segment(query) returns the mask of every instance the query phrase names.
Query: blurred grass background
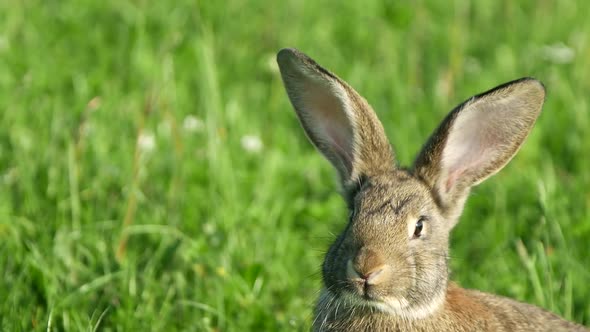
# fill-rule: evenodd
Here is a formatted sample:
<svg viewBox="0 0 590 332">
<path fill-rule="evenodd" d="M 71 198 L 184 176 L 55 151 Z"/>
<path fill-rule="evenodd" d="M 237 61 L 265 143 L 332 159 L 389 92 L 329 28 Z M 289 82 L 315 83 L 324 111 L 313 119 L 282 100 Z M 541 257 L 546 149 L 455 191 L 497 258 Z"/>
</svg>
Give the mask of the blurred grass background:
<svg viewBox="0 0 590 332">
<path fill-rule="evenodd" d="M 283 89 L 274 58 L 280 47 L 297 47 L 346 80 L 371 102 L 381 119 L 402 163 L 408 165 L 429 134 L 452 107 L 472 95 L 521 76 L 535 76 L 547 84 L 548 96 L 544 111 L 522 150 L 506 169 L 474 191 L 452 239 L 453 278 L 465 287 L 493 292 L 542 306 L 572 320 L 590 325 L 590 156 L 590 20 L 590 2 L 584 1 L 337 1 L 173 1 L 14 0 L 0 2 L 0 326 L 7 331 L 171 331 L 180 330 L 219 331 L 308 330 L 312 307 L 321 283 L 319 268 L 325 249 L 346 221 L 345 206 L 336 191 L 333 171 L 305 139 Z"/>
</svg>

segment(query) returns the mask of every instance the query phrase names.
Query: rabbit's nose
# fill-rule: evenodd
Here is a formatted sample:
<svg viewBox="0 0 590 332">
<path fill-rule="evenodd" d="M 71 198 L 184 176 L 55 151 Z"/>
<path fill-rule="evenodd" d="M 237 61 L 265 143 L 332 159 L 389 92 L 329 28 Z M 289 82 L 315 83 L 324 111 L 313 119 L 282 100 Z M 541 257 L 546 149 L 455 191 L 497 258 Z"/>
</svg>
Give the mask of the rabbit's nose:
<svg viewBox="0 0 590 332">
<path fill-rule="evenodd" d="M 349 279 L 361 279 L 368 284 L 377 284 L 384 279 L 383 276 L 385 275 L 384 271 L 387 268 L 383 256 L 372 250 L 363 247 L 359 251 L 354 259 L 350 259 L 347 263 L 346 274 Z"/>
</svg>

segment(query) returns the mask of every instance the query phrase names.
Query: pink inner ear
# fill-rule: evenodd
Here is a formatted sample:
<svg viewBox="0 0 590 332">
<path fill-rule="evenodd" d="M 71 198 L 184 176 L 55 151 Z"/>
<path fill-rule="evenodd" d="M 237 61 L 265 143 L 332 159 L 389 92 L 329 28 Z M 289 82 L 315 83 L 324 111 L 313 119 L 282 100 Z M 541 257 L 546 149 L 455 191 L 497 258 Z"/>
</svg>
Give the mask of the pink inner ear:
<svg viewBox="0 0 590 332">
<path fill-rule="evenodd" d="M 333 163 L 342 163 L 337 167 L 344 166 L 348 172 L 352 171 L 353 145 L 353 129 L 350 121 L 347 115 L 343 101 L 339 100 L 340 91 L 328 91 L 336 88 L 332 86 L 328 87 L 323 84 L 316 83 L 312 83 L 306 98 L 303 99 L 306 105 L 306 122 L 308 127 L 322 144 L 326 145 L 327 151 L 321 151 L 327 155 L 332 154 L 340 160 L 332 160 Z"/>
<path fill-rule="evenodd" d="M 523 129 L 518 110 L 504 103 L 500 102 L 469 106 L 461 112 L 452 127 L 444 149 L 441 163 L 443 178 L 443 191 L 449 193 L 462 177 L 470 177 L 469 181 L 475 181 L 479 178 L 491 175 L 503 165 L 497 165 L 497 169 L 493 167 L 504 154 L 510 154 L 514 152 L 511 147 L 515 144 L 516 137 Z"/>
<path fill-rule="evenodd" d="M 328 140 L 330 140 L 329 144 L 341 155 L 350 161 L 351 161 L 353 155 L 350 155 L 351 145 L 351 141 L 347 137 L 345 133 L 348 129 L 342 127 L 335 123 L 323 126 L 326 133 Z"/>
<path fill-rule="evenodd" d="M 463 175 L 470 170 L 476 169 L 481 162 L 482 164 L 481 155 L 480 153 L 480 158 L 473 160 L 465 159 L 467 160 L 456 160 L 456 164 L 449 166 L 449 172 L 446 178 L 445 187 L 444 186 L 445 193 L 449 193 L 452 188 L 456 183 L 459 179 Z"/>
</svg>

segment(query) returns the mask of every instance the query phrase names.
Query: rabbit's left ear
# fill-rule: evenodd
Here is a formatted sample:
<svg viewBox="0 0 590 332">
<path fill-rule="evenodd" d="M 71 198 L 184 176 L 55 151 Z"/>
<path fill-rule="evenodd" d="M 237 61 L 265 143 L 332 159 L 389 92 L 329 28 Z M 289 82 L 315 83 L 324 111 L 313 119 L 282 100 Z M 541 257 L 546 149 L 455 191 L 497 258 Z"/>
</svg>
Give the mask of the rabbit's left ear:
<svg viewBox="0 0 590 332">
<path fill-rule="evenodd" d="M 345 191 L 356 184 L 362 176 L 369 176 L 385 172 L 394 168 L 392 148 L 388 142 L 383 128 L 376 115 L 367 102 L 347 84 L 304 54 L 294 49 L 282 49 L 277 56 L 277 60 L 286 90 L 300 122 L 311 141 L 338 171 Z"/>
<path fill-rule="evenodd" d="M 541 111 L 545 96 L 545 89 L 539 81 L 529 78 L 524 78 L 504 84 L 484 93 L 471 98 L 453 110 L 445 119 L 431 137 L 415 161 L 414 170 L 417 175 L 430 185 L 443 207 L 449 209 L 451 213 L 457 215 L 462 207 L 470 187 L 480 183 L 503 168 L 516 153 L 528 135 Z"/>
</svg>

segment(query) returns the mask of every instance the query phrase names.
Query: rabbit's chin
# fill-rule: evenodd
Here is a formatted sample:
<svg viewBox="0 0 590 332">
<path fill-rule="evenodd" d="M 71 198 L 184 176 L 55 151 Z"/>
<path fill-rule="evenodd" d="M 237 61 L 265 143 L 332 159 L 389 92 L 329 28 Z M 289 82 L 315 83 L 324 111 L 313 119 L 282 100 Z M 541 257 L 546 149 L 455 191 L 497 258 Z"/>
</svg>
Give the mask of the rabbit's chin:
<svg viewBox="0 0 590 332">
<path fill-rule="evenodd" d="M 442 305 L 445 299 L 444 293 L 437 294 L 435 297 L 423 303 L 412 303 L 404 297 L 400 297 L 388 296 L 380 298 L 367 299 L 346 291 L 340 294 L 337 299 L 332 299 L 332 301 L 338 302 L 342 305 L 352 307 L 358 307 L 376 311 L 409 319 L 421 319 L 429 316 L 435 313 Z M 334 294 L 324 295 L 337 297 Z"/>
</svg>

